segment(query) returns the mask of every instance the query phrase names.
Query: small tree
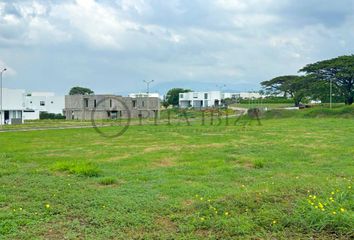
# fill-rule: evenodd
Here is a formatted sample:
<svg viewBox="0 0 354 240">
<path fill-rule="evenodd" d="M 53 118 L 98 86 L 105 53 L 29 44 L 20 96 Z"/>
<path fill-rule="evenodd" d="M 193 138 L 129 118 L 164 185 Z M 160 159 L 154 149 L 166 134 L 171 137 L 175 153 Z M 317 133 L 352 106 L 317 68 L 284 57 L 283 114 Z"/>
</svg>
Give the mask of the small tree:
<svg viewBox="0 0 354 240">
<path fill-rule="evenodd" d="M 89 95 L 94 93 L 91 89 L 77 86 L 72 88 L 71 89 L 69 93 L 69 95 Z"/>
<path fill-rule="evenodd" d="M 179 103 L 179 94 L 182 93 L 190 92 L 193 91 L 189 89 L 177 88 L 173 88 L 168 91 L 166 95 L 166 104 L 174 106 L 177 106 Z"/>
</svg>

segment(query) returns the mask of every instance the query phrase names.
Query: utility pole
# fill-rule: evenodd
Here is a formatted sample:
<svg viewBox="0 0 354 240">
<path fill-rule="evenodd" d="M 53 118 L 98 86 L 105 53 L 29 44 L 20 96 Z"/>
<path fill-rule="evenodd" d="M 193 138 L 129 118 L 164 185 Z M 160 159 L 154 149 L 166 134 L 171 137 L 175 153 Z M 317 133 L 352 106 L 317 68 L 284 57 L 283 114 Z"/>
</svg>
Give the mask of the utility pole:
<svg viewBox="0 0 354 240">
<path fill-rule="evenodd" d="M 332 109 L 332 89 L 333 91 L 332 86 L 332 77 L 330 80 L 330 109 Z"/>
<path fill-rule="evenodd" d="M 143 80 L 143 82 L 145 82 L 147 86 L 147 96 L 146 100 L 147 99 L 146 103 L 146 107 L 148 114 L 148 116 L 150 116 L 149 107 L 149 95 L 150 85 L 153 81 L 154 83 L 154 80 L 150 80 L 150 81 Z"/>
<path fill-rule="evenodd" d="M 3 104 L 3 94 L 2 81 L 3 71 L 4 73 L 7 69 L 5 67 L 4 69 L 0 71 L 0 128 L 2 128 L 3 122 L 3 108 L 2 110 Z"/>
</svg>

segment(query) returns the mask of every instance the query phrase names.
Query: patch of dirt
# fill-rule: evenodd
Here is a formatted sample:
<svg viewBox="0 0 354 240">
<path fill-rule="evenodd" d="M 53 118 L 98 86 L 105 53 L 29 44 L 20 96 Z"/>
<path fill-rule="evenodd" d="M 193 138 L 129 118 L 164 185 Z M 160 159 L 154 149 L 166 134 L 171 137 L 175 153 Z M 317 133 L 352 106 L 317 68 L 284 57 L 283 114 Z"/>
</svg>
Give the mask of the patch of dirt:
<svg viewBox="0 0 354 240">
<path fill-rule="evenodd" d="M 160 216 L 160 217 L 157 218 L 155 222 L 157 226 L 165 231 L 171 232 L 175 232 L 177 231 L 177 227 L 175 223 L 169 219 L 170 218 Z"/>
<path fill-rule="evenodd" d="M 112 157 L 100 160 L 102 162 L 113 162 L 127 158 L 128 158 L 132 155 L 127 153 L 125 154 L 116 156 L 112 156 Z"/>
<path fill-rule="evenodd" d="M 167 157 L 169 158 L 164 158 L 153 162 L 152 165 L 155 167 L 171 167 L 176 165 L 176 161 L 175 163 L 176 158 L 174 157 Z"/>
<path fill-rule="evenodd" d="M 189 199 L 182 202 L 183 207 L 184 206 L 191 206 L 193 204 L 193 200 Z"/>
<path fill-rule="evenodd" d="M 166 150 L 173 151 L 171 150 L 178 151 L 182 148 L 180 146 L 174 145 L 165 146 L 159 145 L 155 145 L 157 146 L 153 146 L 145 148 L 144 148 L 143 152 L 146 153 L 148 153 L 162 150 Z"/>
</svg>

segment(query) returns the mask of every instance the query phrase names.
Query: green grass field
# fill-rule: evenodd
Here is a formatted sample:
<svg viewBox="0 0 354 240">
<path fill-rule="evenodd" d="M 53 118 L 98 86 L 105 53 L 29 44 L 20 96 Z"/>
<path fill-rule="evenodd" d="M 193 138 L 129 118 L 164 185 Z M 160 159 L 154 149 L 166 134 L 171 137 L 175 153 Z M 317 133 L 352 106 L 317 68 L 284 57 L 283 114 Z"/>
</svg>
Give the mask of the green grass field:
<svg viewBox="0 0 354 240">
<path fill-rule="evenodd" d="M 243 120 L 225 127 L 225 122 L 219 126 L 201 125 L 197 122 L 188 127 L 183 122 L 179 124 L 152 126 L 131 126 L 126 133 L 118 138 L 104 138 L 91 128 L 0 133 L 0 239 L 312 239 L 350 239 L 354 237 L 354 196 L 353 191 L 354 155 L 354 118 L 328 117 L 324 118 L 303 117 L 263 119 L 260 126 L 254 121 Z M 115 126 L 101 129 L 107 133 L 116 131 Z"/>
</svg>

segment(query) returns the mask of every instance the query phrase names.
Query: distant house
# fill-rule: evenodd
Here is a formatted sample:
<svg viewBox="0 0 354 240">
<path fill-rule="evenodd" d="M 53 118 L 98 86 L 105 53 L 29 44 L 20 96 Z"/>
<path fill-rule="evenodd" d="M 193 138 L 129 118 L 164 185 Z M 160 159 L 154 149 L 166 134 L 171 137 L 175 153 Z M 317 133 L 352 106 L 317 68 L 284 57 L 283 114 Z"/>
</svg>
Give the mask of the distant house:
<svg viewBox="0 0 354 240">
<path fill-rule="evenodd" d="M 39 119 L 40 113 L 43 112 L 58 114 L 62 114 L 65 106 L 65 100 L 64 96 L 56 96 L 54 93 L 50 92 L 33 92 L 29 93 L 26 93 L 25 98 L 25 102 L 24 119 L 26 120 L 30 120 Z"/>
<path fill-rule="evenodd" d="M 19 124 L 23 123 L 24 100 L 24 98 L 25 90 L 19 89 L 11 89 L 3 88 L 2 91 L 2 109 L 0 119 L 0 123 L 3 124 Z"/>
<path fill-rule="evenodd" d="M 156 97 L 124 97 L 117 95 L 67 95 L 65 98 L 65 105 L 64 114 L 67 120 L 73 119 L 77 120 L 110 119 L 147 117 L 153 117 L 158 116 L 160 108 L 160 99 Z"/>
<path fill-rule="evenodd" d="M 223 101 L 224 100 L 228 98 L 233 99 L 237 99 L 241 98 L 245 99 L 258 98 L 263 97 L 258 93 L 250 93 L 246 92 L 234 93 L 224 93 L 220 91 L 211 91 L 207 92 L 194 92 L 180 93 L 179 96 L 179 106 L 182 108 L 189 108 L 187 107 L 199 108 L 218 107 L 222 105 Z"/>
<path fill-rule="evenodd" d="M 162 99 L 161 98 L 160 96 L 159 93 L 130 93 L 128 96 L 132 98 L 145 97 L 153 97 Z"/>
</svg>

